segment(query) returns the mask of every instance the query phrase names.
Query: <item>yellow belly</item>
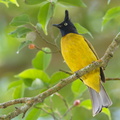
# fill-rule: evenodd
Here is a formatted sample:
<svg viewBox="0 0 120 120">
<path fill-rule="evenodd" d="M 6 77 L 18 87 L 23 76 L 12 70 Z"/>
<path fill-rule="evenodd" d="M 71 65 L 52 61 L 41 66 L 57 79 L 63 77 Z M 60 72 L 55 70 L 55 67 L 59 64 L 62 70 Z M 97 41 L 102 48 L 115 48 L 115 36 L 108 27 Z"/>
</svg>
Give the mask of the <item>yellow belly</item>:
<svg viewBox="0 0 120 120">
<path fill-rule="evenodd" d="M 67 34 L 66 36 L 62 37 L 61 42 L 61 49 L 62 55 L 66 63 L 73 72 L 74 72 L 81 69 L 82 68 L 83 68 L 88 65 L 97 60 L 97 58 L 87 43 L 81 35 L 76 34 L 72 33 Z M 87 74 L 86 74 L 83 76 L 81 78 L 85 84 L 98 92 L 100 91 L 100 69 L 98 69 L 100 68 L 96 69 Z"/>
</svg>

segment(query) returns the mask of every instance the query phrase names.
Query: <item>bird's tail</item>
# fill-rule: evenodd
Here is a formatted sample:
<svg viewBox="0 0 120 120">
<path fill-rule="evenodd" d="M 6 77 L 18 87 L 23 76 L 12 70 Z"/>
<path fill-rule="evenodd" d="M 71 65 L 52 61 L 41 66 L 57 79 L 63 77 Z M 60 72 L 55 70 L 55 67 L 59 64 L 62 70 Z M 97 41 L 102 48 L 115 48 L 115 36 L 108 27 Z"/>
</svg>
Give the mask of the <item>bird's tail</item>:
<svg viewBox="0 0 120 120">
<path fill-rule="evenodd" d="M 100 92 L 99 93 L 92 89 L 93 88 L 88 87 L 91 97 L 93 109 L 93 116 L 94 116 L 101 112 L 103 107 L 107 107 L 106 108 L 112 105 L 112 101 L 111 100 L 107 94 L 103 86 L 102 87 L 102 83 L 101 85 Z"/>
</svg>

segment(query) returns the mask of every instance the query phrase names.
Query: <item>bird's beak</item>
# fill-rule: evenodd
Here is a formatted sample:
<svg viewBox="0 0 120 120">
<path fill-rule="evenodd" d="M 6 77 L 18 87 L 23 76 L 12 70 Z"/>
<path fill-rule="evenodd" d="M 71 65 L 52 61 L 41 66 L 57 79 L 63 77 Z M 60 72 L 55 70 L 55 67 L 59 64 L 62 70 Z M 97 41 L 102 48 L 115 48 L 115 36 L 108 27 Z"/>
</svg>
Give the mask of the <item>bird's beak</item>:
<svg viewBox="0 0 120 120">
<path fill-rule="evenodd" d="M 60 28 L 60 25 L 58 24 L 54 24 L 52 25 L 58 28 Z"/>
</svg>

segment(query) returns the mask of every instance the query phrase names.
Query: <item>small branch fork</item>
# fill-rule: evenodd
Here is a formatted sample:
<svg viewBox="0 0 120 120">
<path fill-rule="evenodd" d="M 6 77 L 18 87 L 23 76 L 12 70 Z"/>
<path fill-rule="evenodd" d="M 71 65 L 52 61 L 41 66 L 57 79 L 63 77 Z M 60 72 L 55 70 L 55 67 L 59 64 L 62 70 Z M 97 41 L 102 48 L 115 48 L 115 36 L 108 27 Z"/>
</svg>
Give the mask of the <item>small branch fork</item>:
<svg viewBox="0 0 120 120">
<path fill-rule="evenodd" d="M 61 89 L 65 86 L 74 81 L 79 77 L 80 77 L 89 72 L 99 67 L 101 67 L 105 68 L 107 65 L 109 61 L 112 57 L 114 53 L 114 52 L 118 47 L 120 44 L 120 33 L 118 33 L 112 42 L 108 47 L 103 57 L 97 61 L 96 61 L 93 63 L 78 71 L 72 75 L 66 78 L 61 80 L 59 83 L 52 87 L 40 94 L 34 97 L 27 97 L 14 100 L 13 100 L 3 103 L 0 104 L 0 109 L 7 108 L 9 106 L 22 103 L 25 105 L 22 105 L 22 106 L 15 109 L 16 110 L 12 112 L 7 115 L 4 115 L 0 116 L 0 120 L 10 120 L 15 117 L 23 113 L 23 118 L 25 114 L 30 108 L 38 103 L 42 102 L 45 98 L 55 93 Z M 118 79 L 112 78 L 115 80 L 116 80 Z M 107 80 L 112 80 L 110 79 L 109 79 Z"/>
</svg>

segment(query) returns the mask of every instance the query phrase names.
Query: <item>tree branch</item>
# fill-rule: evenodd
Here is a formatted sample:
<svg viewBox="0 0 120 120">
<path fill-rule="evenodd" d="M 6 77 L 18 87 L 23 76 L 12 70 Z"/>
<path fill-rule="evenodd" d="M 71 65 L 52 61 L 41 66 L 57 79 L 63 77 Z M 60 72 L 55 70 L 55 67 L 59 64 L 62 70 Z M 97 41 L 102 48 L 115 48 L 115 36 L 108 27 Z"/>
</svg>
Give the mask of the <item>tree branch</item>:
<svg viewBox="0 0 120 120">
<path fill-rule="evenodd" d="M 34 29 L 36 33 L 40 36 L 42 40 L 46 42 L 48 44 L 50 44 L 56 47 L 57 47 L 55 44 L 48 41 L 42 36 L 40 32 L 37 28 L 36 26 L 35 26 L 31 23 L 29 23 Z"/>
<path fill-rule="evenodd" d="M 120 80 L 120 78 L 106 78 L 107 81 L 116 80 Z"/>
<path fill-rule="evenodd" d="M 3 103 L 0 104 L 0 108 L 5 108 L 9 106 L 21 103 L 28 103 L 26 102 L 30 100 L 30 98 L 21 98 L 13 100 Z"/>
<path fill-rule="evenodd" d="M 79 77 L 83 76 L 85 74 L 99 67 L 106 67 L 108 63 L 112 56 L 113 56 L 114 52 L 119 45 L 120 43 L 120 34 L 119 32 L 107 49 L 103 57 L 97 61 L 96 61 L 82 69 L 78 71 L 72 75 L 66 78 L 61 80 L 59 83 L 52 87 L 40 94 L 34 97 L 28 98 L 22 98 L 6 102 L 7 103 L 2 103 L 0 104 L 0 108 L 5 108 L 11 105 L 17 104 L 20 103 L 25 103 L 24 105 L 18 108 L 14 111 L 10 113 L 7 115 L 2 115 L 0 118 L 0 120 L 9 120 L 17 116 L 22 113 L 23 113 L 23 115 L 25 114 L 27 110 L 38 103 L 42 102 L 45 98 L 60 90 L 61 89 L 65 86 L 74 81 Z"/>
</svg>

